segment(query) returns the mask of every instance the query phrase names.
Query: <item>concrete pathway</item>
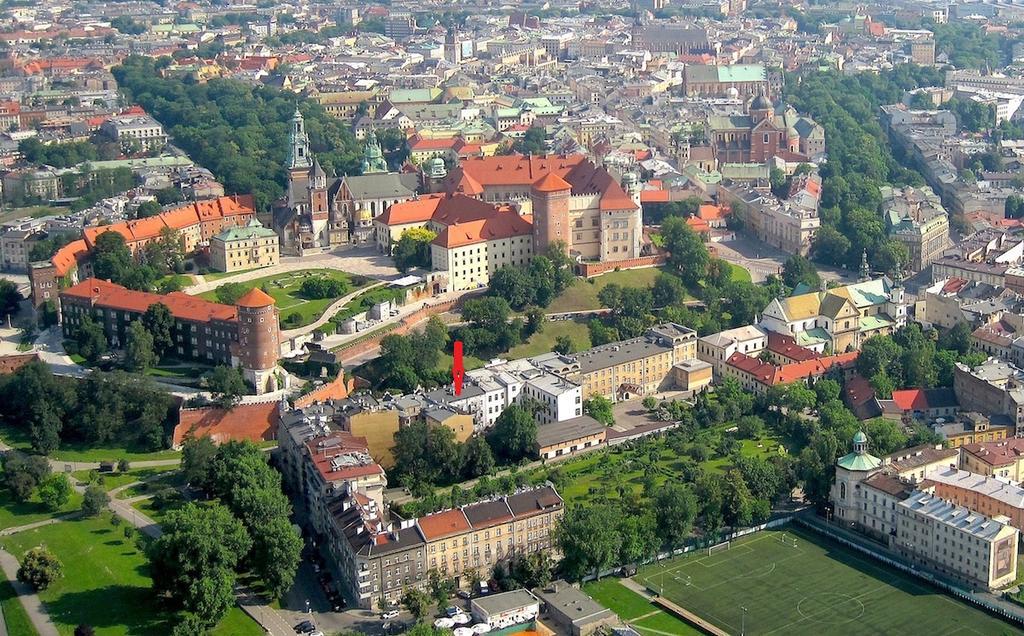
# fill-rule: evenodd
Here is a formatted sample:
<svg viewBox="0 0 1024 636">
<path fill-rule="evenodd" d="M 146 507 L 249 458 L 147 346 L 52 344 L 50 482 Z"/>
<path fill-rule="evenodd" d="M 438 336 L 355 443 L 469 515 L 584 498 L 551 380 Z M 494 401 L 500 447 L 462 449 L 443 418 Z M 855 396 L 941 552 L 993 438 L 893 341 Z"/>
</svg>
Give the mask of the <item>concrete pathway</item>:
<svg viewBox="0 0 1024 636">
<path fill-rule="evenodd" d="M 31 587 L 17 580 L 18 560 L 6 551 L 0 550 L 0 567 L 18 595 L 20 601 L 33 625 L 40 636 L 59 636 L 58 631 L 48 614 L 41 600 Z"/>
<path fill-rule="evenodd" d="M 330 321 L 344 306 L 362 294 L 368 291 L 385 285 L 385 282 L 378 282 L 361 288 L 338 299 L 327 308 L 316 321 L 308 325 L 290 330 L 285 330 L 281 332 L 281 340 L 284 341 L 313 332 L 314 330 Z"/>
<path fill-rule="evenodd" d="M 75 518 L 81 514 L 75 511 L 25 525 L 12 527 L 0 530 L 0 536 L 9 536 L 18 533 L 54 524 L 66 520 Z"/>
</svg>

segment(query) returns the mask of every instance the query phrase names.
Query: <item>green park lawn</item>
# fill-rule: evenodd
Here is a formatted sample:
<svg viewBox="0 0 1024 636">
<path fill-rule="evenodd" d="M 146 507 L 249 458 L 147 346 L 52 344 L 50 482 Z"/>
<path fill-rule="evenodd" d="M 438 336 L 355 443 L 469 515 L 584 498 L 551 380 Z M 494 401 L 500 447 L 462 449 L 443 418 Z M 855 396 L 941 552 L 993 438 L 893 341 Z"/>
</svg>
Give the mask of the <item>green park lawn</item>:
<svg viewBox="0 0 1024 636">
<path fill-rule="evenodd" d="M 566 460 L 553 465 L 558 474 L 559 493 L 568 502 L 585 502 L 596 499 L 619 497 L 618 488 L 623 487 L 635 496 L 642 496 L 644 489 L 644 478 L 649 461 L 648 454 L 652 447 L 657 449 L 658 457 L 653 467 L 655 488 L 667 483 L 672 483 L 683 479 L 683 464 L 690 460 L 687 455 L 681 455 L 674 450 L 661 438 L 653 438 L 640 450 L 633 450 L 620 446 L 592 452 L 575 459 Z M 740 452 L 745 456 L 756 456 L 766 458 L 779 451 L 780 440 L 767 436 L 758 440 L 741 440 Z M 706 470 L 723 474 L 732 467 L 730 458 L 713 456 L 698 464 Z M 533 481 L 542 481 L 548 477 L 548 469 L 538 469 L 528 474 Z"/>
<path fill-rule="evenodd" d="M 623 286 L 634 287 L 651 287 L 657 277 L 663 270 L 659 268 L 642 269 L 613 271 L 589 280 L 577 279 L 572 286 L 566 289 L 555 299 L 548 306 L 547 312 L 566 312 L 599 309 L 603 306 L 598 299 L 599 292 L 606 286 L 613 283 Z"/>
<path fill-rule="evenodd" d="M 850 636 L 882 634 L 1023 634 L 1017 627 L 959 601 L 922 582 L 800 527 L 787 527 L 777 531 L 765 531 L 743 538 L 710 556 L 704 550 L 644 567 L 633 579 L 730 633 L 814 635 L 841 634 Z"/>
<path fill-rule="evenodd" d="M 730 273 L 731 279 L 738 282 L 752 282 L 752 278 L 750 272 L 744 268 L 738 265 L 729 263 L 731 269 Z"/>
<path fill-rule="evenodd" d="M 180 459 L 181 455 L 180 451 L 166 450 L 149 452 L 121 445 L 98 447 L 90 447 L 86 444 L 63 442 L 60 448 L 49 456 L 51 459 L 70 462 L 88 462 L 117 461 L 121 459 L 126 459 L 130 462 L 153 460 Z M 31 447 L 27 433 L 23 430 L 5 424 L 0 426 L 0 440 L 16 449 L 28 451 Z"/>
<path fill-rule="evenodd" d="M 38 633 L 32 624 L 11 583 L 5 580 L 0 580 L 0 607 L 2 611 L 8 634 L 12 636 L 36 636 Z"/>
<path fill-rule="evenodd" d="M 184 485 L 185 478 L 182 472 L 175 467 L 168 467 L 174 470 L 163 472 L 156 477 L 145 482 L 136 484 L 129 487 L 119 493 L 121 498 L 130 498 L 143 495 L 154 494 L 168 488 L 178 488 Z"/>
<path fill-rule="evenodd" d="M 51 511 L 43 505 L 35 494 L 26 502 L 19 502 L 14 500 L 9 490 L 5 487 L 0 487 L 0 530 L 30 524 L 64 514 L 76 512 L 81 508 L 82 500 L 82 495 L 73 491 L 69 501 L 56 512 Z"/>
<path fill-rule="evenodd" d="M 130 634 L 168 634 L 173 624 L 174 615 L 158 609 L 159 605 L 152 595 L 152 580 L 149 575 L 147 559 L 134 540 L 124 538 L 122 527 L 111 526 L 109 512 L 96 518 L 62 522 L 0 539 L 0 545 L 18 557 L 33 547 L 44 544 L 63 564 L 64 576 L 39 595 L 61 634 L 71 635 L 77 625 L 84 623 L 92 626 L 100 636 L 118 636 Z M 235 607 L 214 633 L 247 636 L 263 633 L 258 625 L 243 615 L 240 609 Z"/>
<path fill-rule="evenodd" d="M 332 322 L 340 323 L 347 319 L 367 311 L 375 304 L 386 301 L 400 301 L 404 295 L 404 290 L 386 286 L 366 290 L 354 298 L 338 311 L 332 318 Z"/>
<path fill-rule="evenodd" d="M 90 483 L 94 475 L 97 482 L 107 491 L 138 481 L 154 478 L 164 475 L 172 471 L 177 471 L 178 466 L 170 465 L 135 469 L 131 469 L 127 472 L 109 473 L 95 473 L 91 471 L 78 471 L 72 474 L 82 483 Z M 151 483 L 162 481 L 162 479 L 154 479 Z"/>
<path fill-rule="evenodd" d="M 344 281 L 347 285 L 346 295 L 371 282 L 366 278 L 331 269 L 308 269 L 274 275 L 242 282 L 248 288 L 266 288 L 268 292 L 275 300 L 283 326 L 287 323 L 288 328 L 302 327 L 316 321 L 338 297 L 319 299 L 306 299 L 299 295 L 299 290 L 304 279 L 311 276 L 322 276 L 330 279 Z M 216 289 L 198 295 L 204 299 L 217 302 Z M 289 321 L 289 317 L 297 314 L 297 318 Z M 354 280 L 359 281 L 361 285 L 354 285 Z"/>
<path fill-rule="evenodd" d="M 621 620 L 646 635 L 657 636 L 661 634 L 670 634 L 682 636 L 698 635 L 704 633 L 689 624 L 667 613 L 639 594 L 627 588 L 616 578 L 607 578 L 584 585 L 583 590 L 600 604 L 616 613 Z"/>
<path fill-rule="evenodd" d="M 591 347 L 589 330 L 585 321 L 567 321 L 546 321 L 541 331 L 533 334 L 524 342 L 511 349 L 506 356 L 511 359 L 516 359 L 534 356 L 552 351 L 559 336 L 568 336 L 573 342 L 575 351 L 581 351 Z M 577 282 L 576 285 L 581 285 L 586 283 Z"/>
</svg>

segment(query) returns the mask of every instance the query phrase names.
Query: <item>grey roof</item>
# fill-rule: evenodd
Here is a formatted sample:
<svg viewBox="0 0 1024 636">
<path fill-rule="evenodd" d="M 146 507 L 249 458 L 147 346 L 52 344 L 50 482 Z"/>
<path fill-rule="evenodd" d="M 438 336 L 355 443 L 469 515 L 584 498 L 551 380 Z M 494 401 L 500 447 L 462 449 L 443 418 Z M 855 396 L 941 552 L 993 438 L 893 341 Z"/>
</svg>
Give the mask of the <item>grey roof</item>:
<svg viewBox="0 0 1024 636">
<path fill-rule="evenodd" d="M 404 173 L 400 174 L 378 174 L 351 176 L 344 177 L 344 181 L 352 195 L 354 199 L 376 199 L 398 197 L 410 197 L 414 196 L 419 185 L 418 175 L 413 173 Z"/>
<path fill-rule="evenodd" d="M 549 586 L 534 589 L 533 593 L 546 604 L 549 612 L 554 611 L 569 618 L 574 625 L 582 626 L 607 619 L 614 616 L 613 612 L 599 604 L 578 589 L 563 581 L 554 581 Z"/>
<path fill-rule="evenodd" d="M 520 589 L 478 598 L 473 600 L 473 607 L 478 608 L 488 616 L 498 615 L 507 612 L 539 603 L 538 599 L 526 589 Z"/>
<path fill-rule="evenodd" d="M 918 514 L 927 517 L 937 523 L 954 528 L 984 540 L 994 540 L 1007 524 L 970 510 L 965 507 L 954 504 L 936 496 L 919 491 L 915 491 L 908 499 L 896 504 Z"/>
<path fill-rule="evenodd" d="M 559 422 L 541 425 L 537 427 L 537 444 L 541 448 L 591 436 L 605 431 L 606 426 L 589 416 L 585 415 Z"/>
<path fill-rule="evenodd" d="M 598 346 L 575 355 L 580 367 L 581 373 L 589 373 L 598 370 L 641 359 L 660 353 L 671 351 L 672 347 L 650 336 L 645 336 L 624 341 Z"/>
</svg>

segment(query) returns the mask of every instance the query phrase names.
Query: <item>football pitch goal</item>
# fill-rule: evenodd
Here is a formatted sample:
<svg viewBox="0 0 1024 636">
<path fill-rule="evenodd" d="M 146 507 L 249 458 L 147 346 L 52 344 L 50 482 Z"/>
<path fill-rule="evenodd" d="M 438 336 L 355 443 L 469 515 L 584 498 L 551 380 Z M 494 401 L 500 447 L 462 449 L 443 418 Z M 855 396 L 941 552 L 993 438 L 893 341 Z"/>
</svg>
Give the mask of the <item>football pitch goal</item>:
<svg viewBox="0 0 1024 636">
<path fill-rule="evenodd" d="M 817 635 L 833 633 L 845 635 L 928 634 L 932 636 L 1024 634 L 1024 630 L 947 595 L 941 591 L 844 546 L 800 528 L 788 527 L 778 531 L 764 531 L 730 542 L 727 548 L 704 549 L 642 568 L 633 579 L 731 634 Z"/>
</svg>

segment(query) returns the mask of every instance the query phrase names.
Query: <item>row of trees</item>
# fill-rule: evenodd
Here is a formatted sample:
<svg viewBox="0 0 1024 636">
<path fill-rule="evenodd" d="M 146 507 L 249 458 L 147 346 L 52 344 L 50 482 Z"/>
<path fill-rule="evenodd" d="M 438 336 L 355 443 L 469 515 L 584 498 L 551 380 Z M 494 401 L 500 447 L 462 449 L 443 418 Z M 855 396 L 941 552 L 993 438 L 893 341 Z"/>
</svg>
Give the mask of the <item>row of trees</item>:
<svg viewBox="0 0 1024 636">
<path fill-rule="evenodd" d="M 549 249 L 546 254 L 533 257 L 527 267 L 507 266 L 498 269 L 490 278 L 489 287 L 490 295 L 504 299 L 513 310 L 521 311 L 531 306 L 545 308 L 575 281 L 571 263 L 561 246 L 557 245 Z"/>
<path fill-rule="evenodd" d="M 157 239 L 148 243 L 134 255 L 128 247 L 122 234 L 112 231 L 104 232 L 97 237 L 93 252 L 93 262 L 94 276 L 122 285 L 130 289 L 145 291 L 152 291 L 160 279 L 168 274 L 183 272 L 185 256 L 183 251 L 180 233 L 169 228 L 164 228 Z"/>
<path fill-rule="evenodd" d="M 93 372 L 82 380 L 55 376 L 45 362 L 33 361 L 12 374 L 0 378 L 0 419 L 7 425 L 24 431 L 30 440 L 34 451 L 45 455 L 56 451 L 63 442 L 76 442 L 92 445 L 133 445 L 146 450 L 157 450 L 166 446 L 169 429 L 173 422 L 174 405 L 170 395 L 156 387 L 148 378 L 116 372 L 110 373 Z"/>
<path fill-rule="evenodd" d="M 212 502 L 203 504 L 190 503 L 180 510 L 171 512 L 163 524 L 163 533 L 148 549 L 155 590 L 185 613 L 176 633 L 203 633 L 222 619 L 234 602 L 234 587 L 238 571 L 251 571 L 264 583 L 273 597 L 279 597 L 291 587 L 299 561 L 303 541 L 290 522 L 291 507 L 281 488 L 281 475 L 268 465 L 266 455 L 251 442 L 230 442 L 218 447 L 205 437 L 185 442 L 182 470 L 190 485 L 201 490 Z"/>
<path fill-rule="evenodd" d="M 320 106 L 271 87 L 253 87 L 234 80 L 218 79 L 199 84 L 187 82 L 181 78 L 163 77 L 159 70 L 171 62 L 169 58 L 153 59 L 131 55 L 111 71 L 130 100 L 141 105 L 164 125 L 177 144 L 199 163 L 209 168 L 229 192 L 252 193 L 259 210 L 268 210 L 271 203 L 284 193 L 286 159 L 291 118 L 298 105 L 305 118 L 305 127 L 310 139 L 310 149 L 328 174 L 359 174 L 361 162 L 361 148 L 351 131 L 344 123 L 326 114 Z"/>
</svg>

